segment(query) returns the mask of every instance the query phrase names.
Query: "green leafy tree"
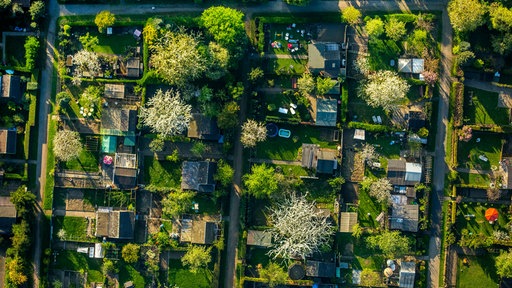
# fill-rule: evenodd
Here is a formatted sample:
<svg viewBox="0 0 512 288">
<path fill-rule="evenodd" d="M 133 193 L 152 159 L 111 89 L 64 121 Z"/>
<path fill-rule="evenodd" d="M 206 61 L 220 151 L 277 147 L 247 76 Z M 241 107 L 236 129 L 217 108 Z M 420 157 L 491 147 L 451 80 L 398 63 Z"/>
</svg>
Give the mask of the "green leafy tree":
<svg viewBox="0 0 512 288">
<path fill-rule="evenodd" d="M 345 179 L 344 178 L 340 176 L 341 177 L 337 177 L 329 179 L 328 181 L 329 187 L 330 185 L 333 190 L 333 191 L 337 191 L 341 190 L 342 185 L 345 183 Z"/>
<path fill-rule="evenodd" d="M 185 255 L 181 259 L 183 265 L 189 267 L 189 270 L 193 273 L 198 273 L 199 269 L 207 267 L 211 260 L 211 247 L 208 248 L 204 246 L 191 245 L 188 249 Z"/>
<path fill-rule="evenodd" d="M 150 59 L 150 64 L 160 77 L 168 83 L 180 87 L 186 86 L 186 83 L 198 79 L 206 70 L 207 59 L 199 50 L 199 37 L 194 34 L 188 34 L 183 31 L 174 32 L 168 31 L 155 41 L 151 47 L 152 53 Z"/>
<path fill-rule="evenodd" d="M 512 277 L 512 253 L 510 250 L 507 252 L 503 252 L 498 256 L 496 257 L 496 261 L 495 265 L 497 270 L 497 274 L 501 277 L 504 278 L 508 278 Z"/>
<path fill-rule="evenodd" d="M 23 217 L 29 212 L 31 212 L 34 207 L 35 201 L 36 201 L 36 197 L 32 192 L 28 191 L 25 185 L 21 185 L 15 192 L 11 193 L 10 198 L 11 203 L 13 203 L 15 207 L 18 214 L 18 216 Z"/>
<path fill-rule="evenodd" d="M 512 10 L 502 6 L 502 5 L 495 2 L 491 4 L 489 11 L 491 23 L 493 28 L 499 31 L 505 32 L 512 31 Z"/>
<path fill-rule="evenodd" d="M 149 142 L 149 147 L 150 151 L 155 152 L 160 152 L 164 150 L 165 143 L 164 138 L 158 135 L 156 138 L 152 139 L 150 143 Z"/>
<path fill-rule="evenodd" d="M 380 17 L 376 17 L 367 21 L 365 27 L 366 31 L 370 37 L 374 37 L 376 38 L 380 36 L 384 33 L 384 23 L 381 19 Z"/>
<path fill-rule="evenodd" d="M 203 155 L 208 149 L 207 145 L 203 142 L 199 141 L 195 141 L 197 142 L 194 142 L 193 146 L 190 150 L 191 153 L 198 157 L 199 157 Z"/>
<path fill-rule="evenodd" d="M 392 259 L 403 256 L 411 252 L 409 237 L 401 235 L 400 231 L 385 231 L 380 234 L 369 236 L 366 238 L 367 246 L 373 249 L 379 249 L 385 256 Z"/>
<path fill-rule="evenodd" d="M 495 52 L 502 55 L 508 55 L 512 50 L 512 33 L 503 33 L 502 36 L 493 36 L 491 42 L 494 52 Z"/>
<path fill-rule="evenodd" d="M 118 270 L 117 269 L 113 261 L 105 258 L 103 262 L 102 269 L 103 274 L 106 275 L 111 275 L 109 274 L 114 273 Z"/>
<path fill-rule="evenodd" d="M 6 287 L 21 287 L 27 282 L 28 278 L 25 271 L 25 264 L 22 258 L 16 257 L 11 259 L 7 259 L 5 264 L 7 273 L 6 277 L 7 283 Z M 8 285 L 12 283 L 12 286 Z"/>
<path fill-rule="evenodd" d="M 310 73 L 304 72 L 302 76 L 297 80 L 297 84 L 299 92 L 303 95 L 305 96 L 311 94 L 314 90 L 316 85 L 313 77 Z"/>
<path fill-rule="evenodd" d="M 398 20 L 396 18 L 392 18 L 387 21 L 385 28 L 386 36 L 391 39 L 395 41 L 398 41 L 405 36 L 407 32 L 406 27 L 405 28 L 406 23 Z"/>
<path fill-rule="evenodd" d="M 264 76 L 264 71 L 259 67 L 256 67 L 252 68 L 248 75 L 248 79 L 254 84 L 255 84 L 262 80 Z"/>
<path fill-rule="evenodd" d="M 100 33 L 103 33 L 107 27 L 112 26 L 115 22 L 115 15 L 110 12 L 111 11 L 103 10 L 105 11 L 100 11 L 96 16 L 94 21 Z"/>
<path fill-rule="evenodd" d="M 1 9 L 5 9 L 11 5 L 12 4 L 12 0 L 0 0 L 0 7 Z"/>
<path fill-rule="evenodd" d="M 267 267 L 259 269 L 259 277 L 265 279 L 268 285 L 272 288 L 278 285 L 283 285 L 287 283 L 288 278 L 288 274 L 279 264 L 272 262 L 270 262 L 267 266 Z"/>
<path fill-rule="evenodd" d="M 247 40 L 243 21 L 244 15 L 241 11 L 223 6 L 214 6 L 204 10 L 200 18 L 201 24 L 215 40 L 219 44 L 231 51 L 233 59 L 236 59 L 241 56 L 242 50 Z"/>
<path fill-rule="evenodd" d="M 12 235 L 11 240 L 12 244 L 9 250 L 13 253 L 6 253 L 12 256 L 23 256 L 28 250 L 30 243 L 30 231 L 28 222 L 26 220 L 22 220 L 19 224 L 13 224 L 12 229 L 13 237 Z"/>
<path fill-rule="evenodd" d="M 89 51 L 93 51 L 93 48 L 99 44 L 99 40 L 98 37 L 94 36 L 91 36 L 89 32 L 86 33 L 86 34 L 79 37 L 79 40 L 82 45 L 84 50 Z"/>
<path fill-rule="evenodd" d="M 278 191 L 279 187 L 279 176 L 275 173 L 275 169 L 263 163 L 264 164 L 256 165 L 252 166 L 250 174 L 244 174 L 243 179 L 244 184 L 247 193 L 257 198 L 262 198 L 271 196 L 274 193 Z"/>
<path fill-rule="evenodd" d="M 35 65 L 40 45 L 39 41 L 36 37 L 32 36 L 28 36 L 26 40 L 24 45 L 25 51 L 25 59 L 26 63 L 25 66 L 26 68 L 31 70 L 35 68 Z"/>
<path fill-rule="evenodd" d="M 29 12 L 31 16 L 32 21 L 35 21 L 42 17 L 45 11 L 45 5 L 43 1 L 35 1 L 31 3 L 29 10 Z"/>
<path fill-rule="evenodd" d="M 361 13 L 359 10 L 352 6 L 351 6 L 342 10 L 342 19 L 347 23 L 350 25 L 356 25 L 360 23 L 362 14 Z"/>
<path fill-rule="evenodd" d="M 218 114 L 217 119 L 217 123 L 220 129 L 229 129 L 234 127 L 238 125 L 238 112 L 240 109 L 239 105 L 235 102 L 233 101 L 225 104 L 220 113 Z"/>
<path fill-rule="evenodd" d="M 223 186 L 227 187 L 232 184 L 234 174 L 234 170 L 228 163 L 221 159 L 218 163 L 217 171 L 214 177 L 215 180 L 220 182 Z"/>
<path fill-rule="evenodd" d="M 453 28 L 458 32 L 469 32 L 474 31 L 478 27 L 484 24 L 485 20 L 486 6 L 479 0 L 451 0 L 448 4 L 448 14 Z"/>
<path fill-rule="evenodd" d="M 317 77 L 316 82 L 316 91 L 317 95 L 323 95 L 326 93 L 336 85 L 336 80 L 330 79 L 332 78 Z"/>
<path fill-rule="evenodd" d="M 366 268 L 364 268 L 361 272 L 360 278 L 361 280 L 360 285 L 366 287 L 375 287 L 382 286 L 382 282 L 379 273 L 370 269 Z"/>
<path fill-rule="evenodd" d="M 122 256 L 125 262 L 130 263 L 135 263 L 137 262 L 139 258 L 140 246 L 136 244 L 132 243 L 129 243 L 122 247 Z"/>
<path fill-rule="evenodd" d="M 161 202 L 162 206 L 162 212 L 166 217 L 171 218 L 175 218 L 188 211 L 192 205 L 192 200 L 195 196 L 195 192 L 178 190 L 179 191 L 170 191 Z"/>
<path fill-rule="evenodd" d="M 218 44 L 212 41 L 208 44 L 207 53 L 208 55 L 206 75 L 209 79 L 217 80 L 226 75 L 228 67 L 230 66 L 230 58 L 229 51 L 225 48 Z"/>
</svg>

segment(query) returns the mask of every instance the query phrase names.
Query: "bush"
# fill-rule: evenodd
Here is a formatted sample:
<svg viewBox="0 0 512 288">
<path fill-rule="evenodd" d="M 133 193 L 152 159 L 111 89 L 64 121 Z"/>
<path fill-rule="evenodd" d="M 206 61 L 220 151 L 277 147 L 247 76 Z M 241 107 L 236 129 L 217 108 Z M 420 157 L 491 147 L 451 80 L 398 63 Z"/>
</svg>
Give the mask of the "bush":
<svg viewBox="0 0 512 288">
<path fill-rule="evenodd" d="M 395 19 L 398 21 L 406 23 L 412 23 L 416 21 L 418 17 L 416 16 L 418 15 L 410 14 L 401 13 L 399 14 L 393 14 L 387 15 L 387 17 L 385 18 L 391 19 Z"/>
<path fill-rule="evenodd" d="M 349 122 L 348 124 L 348 128 L 359 129 L 363 129 L 369 132 L 386 132 L 390 131 L 390 128 L 389 127 L 384 125 L 374 124 L 359 122 Z"/>
<path fill-rule="evenodd" d="M 35 61 L 37 57 L 38 51 L 40 45 L 39 41 L 36 37 L 32 36 L 28 36 L 24 45 L 25 51 L 26 68 L 31 70 L 35 68 Z"/>
</svg>

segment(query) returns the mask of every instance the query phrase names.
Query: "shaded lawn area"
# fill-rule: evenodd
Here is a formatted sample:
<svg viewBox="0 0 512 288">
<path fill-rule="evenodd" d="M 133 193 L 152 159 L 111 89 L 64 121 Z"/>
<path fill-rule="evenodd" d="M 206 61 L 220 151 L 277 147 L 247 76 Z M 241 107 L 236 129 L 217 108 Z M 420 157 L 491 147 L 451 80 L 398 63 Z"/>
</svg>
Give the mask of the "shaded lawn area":
<svg viewBox="0 0 512 288">
<path fill-rule="evenodd" d="M 119 281 L 120 283 L 124 283 L 129 281 L 133 281 L 134 287 L 146 287 L 146 279 L 142 276 L 140 272 L 135 269 L 132 264 L 125 263 L 124 261 L 120 261 L 117 266 L 118 268 L 119 266 Z M 147 282 L 150 282 L 149 278 Z"/>
<path fill-rule="evenodd" d="M 6 44 L 6 60 L 9 65 L 17 67 L 25 67 L 25 50 L 24 45 L 27 37 L 23 36 L 7 36 L 5 46 Z"/>
<path fill-rule="evenodd" d="M 160 161 L 152 157 L 144 157 L 144 182 L 149 185 L 150 184 L 158 187 L 173 188 L 180 188 L 181 184 L 181 168 L 182 162 Z"/>
<path fill-rule="evenodd" d="M 378 215 L 382 212 L 382 205 L 375 200 L 371 198 L 367 192 L 363 189 L 359 189 L 358 198 L 358 221 L 361 227 L 365 227 L 374 228 L 379 227 L 379 223 L 375 220 Z"/>
<path fill-rule="evenodd" d="M 98 36 L 99 44 L 93 48 L 93 51 L 98 53 L 115 54 L 119 55 L 121 54 L 125 54 L 128 47 L 136 47 L 137 43 L 136 39 L 131 34 L 119 35 L 112 35 L 100 34 L 95 36 Z"/>
<path fill-rule="evenodd" d="M 84 203 L 86 203 L 94 207 L 97 206 L 103 206 L 107 205 L 106 199 L 105 190 L 96 189 L 98 190 L 91 189 L 87 189 L 89 190 L 83 190 L 84 194 L 84 200 L 83 198 Z"/>
<path fill-rule="evenodd" d="M 93 241 L 94 243 L 95 238 L 87 237 L 87 219 L 82 217 L 62 216 L 54 216 L 54 237 L 57 237 L 59 231 L 62 229 L 66 232 L 66 239 L 76 241 Z"/>
<path fill-rule="evenodd" d="M 368 51 L 370 56 L 369 59 L 369 63 L 373 70 L 395 70 L 397 65 L 397 60 L 402 51 L 401 47 L 398 46 L 395 41 L 391 40 L 372 39 L 372 40 L 368 42 Z M 395 67 L 390 66 L 390 60 L 395 59 Z"/>
<path fill-rule="evenodd" d="M 276 167 L 280 167 L 281 170 L 285 176 L 286 177 L 293 177 L 298 178 L 301 176 L 308 176 L 310 171 L 303 167 L 298 165 L 276 165 Z"/>
<path fill-rule="evenodd" d="M 220 209 L 219 205 L 215 202 L 214 198 L 209 195 L 201 194 L 197 193 L 193 199 L 193 201 L 199 204 L 199 214 L 216 215 L 220 214 Z"/>
<path fill-rule="evenodd" d="M 278 124 L 279 128 L 287 129 L 291 131 L 291 137 L 287 138 L 277 137 L 269 138 L 265 141 L 258 144 L 256 148 L 256 158 L 280 160 L 288 160 L 292 161 L 298 159 L 298 152 L 300 147 L 302 147 L 302 143 L 318 144 L 323 148 L 327 148 L 336 149 L 337 145 L 335 142 L 332 142 L 321 139 L 321 131 L 316 127 L 297 125 L 294 126 L 290 125 Z M 297 137 L 295 142 L 294 137 Z"/>
<path fill-rule="evenodd" d="M 386 133 L 370 133 L 366 132 L 366 142 L 375 146 L 375 150 L 380 156 L 391 159 L 396 159 L 400 158 L 400 144 L 396 143 L 390 146 L 391 140 L 396 142 L 396 138 Z M 387 161 L 385 161 L 386 167 L 387 165 Z"/>
<path fill-rule="evenodd" d="M 487 188 L 489 187 L 490 179 L 489 175 L 487 174 L 463 173 L 458 173 L 461 184 L 468 184 L 482 186 L 483 188 Z"/>
<path fill-rule="evenodd" d="M 482 133 L 474 132 L 471 140 L 467 142 L 462 141 L 458 141 L 457 160 L 460 167 L 490 170 L 492 166 L 498 167 L 501 158 L 502 144 L 502 137 L 500 134 L 488 133 Z M 488 161 L 486 162 L 478 158 L 481 154 L 488 158 Z M 477 138 L 482 140 L 478 143 L 476 142 Z"/>
<path fill-rule="evenodd" d="M 350 233 L 336 233 L 336 237 L 335 241 L 339 251 L 343 251 L 345 249 L 345 245 L 349 244 L 353 244 L 353 256 L 356 256 L 352 261 L 353 268 L 358 270 L 369 269 L 375 271 L 381 271 L 383 264 L 385 260 L 384 256 L 378 254 L 372 249 L 367 248 L 365 241 L 364 242 L 365 234 L 359 239 L 354 239 Z"/>
<path fill-rule="evenodd" d="M 305 67 L 307 63 L 307 59 L 291 58 L 281 58 L 277 59 L 268 59 L 267 71 L 272 74 L 280 74 L 299 75 L 303 74 L 305 70 Z"/>
<path fill-rule="evenodd" d="M 474 256 L 460 256 L 458 260 L 457 275 L 457 287 L 463 288 L 468 287 L 497 287 L 499 282 L 499 278 L 496 272 L 495 263 L 495 256 L 488 254 L 484 255 Z M 466 258 L 469 260 L 469 265 L 463 265 L 463 259 Z"/>
<path fill-rule="evenodd" d="M 252 265 L 253 268 L 257 267 L 259 263 L 260 264 L 264 267 L 266 267 L 270 261 L 270 257 L 267 254 L 269 250 L 270 249 L 256 247 L 254 246 L 248 246 L 247 249 L 246 255 L 250 256 L 247 260 L 247 264 Z"/>
<path fill-rule="evenodd" d="M 67 250 L 63 250 L 58 252 L 56 264 L 54 264 L 53 268 L 57 269 L 77 271 L 81 271 L 82 269 L 88 274 L 87 281 L 88 283 L 95 282 L 104 282 L 104 277 L 101 271 L 102 260 L 98 259 L 92 259 L 88 257 L 88 255 L 72 251 Z"/>
<path fill-rule="evenodd" d="M 265 115 L 271 116 L 275 116 L 284 119 L 296 119 L 301 122 L 301 117 L 306 120 L 310 120 L 311 117 L 307 108 L 303 105 L 299 104 L 296 97 L 292 95 L 276 94 L 266 93 L 264 96 L 264 100 L 266 105 L 265 107 L 267 110 Z M 290 109 L 290 104 L 293 103 L 297 105 L 296 114 L 292 115 L 290 111 L 286 114 L 280 113 L 278 109 L 281 107 L 283 108 Z M 269 108 L 274 108 L 271 112 Z"/>
<path fill-rule="evenodd" d="M 498 108 L 498 93 L 490 92 L 473 88 L 465 87 L 464 95 L 465 93 L 464 110 L 464 121 L 468 124 L 488 124 L 505 125 L 509 124 L 509 110 L 505 108 Z M 472 100 L 472 106 L 469 102 L 469 96 L 472 91 L 473 95 Z"/>
<path fill-rule="evenodd" d="M 319 208 L 326 208 L 333 209 L 334 202 L 336 195 L 336 191 L 327 182 L 328 178 L 320 176 L 319 179 L 303 179 L 304 187 L 302 190 L 307 193 L 307 198 L 310 202 L 314 200 Z"/>
<path fill-rule="evenodd" d="M 214 276 L 210 270 L 201 268 L 197 273 L 190 272 L 187 268 L 182 266 L 181 261 L 171 261 L 169 264 L 169 283 L 178 287 L 183 288 L 210 288 L 211 278 Z"/>
<path fill-rule="evenodd" d="M 508 231 L 508 225 L 507 227 L 509 209 L 507 205 L 493 205 L 489 204 L 485 206 L 478 203 L 461 203 L 457 205 L 457 209 L 461 212 L 456 215 L 456 226 L 459 232 L 465 229 L 474 234 L 479 235 L 492 236 L 493 231 L 500 230 Z M 491 207 L 496 208 L 499 212 L 498 220 L 492 225 L 485 219 L 485 211 Z M 466 218 L 465 215 L 473 215 L 476 217 L 470 217 Z"/>
<path fill-rule="evenodd" d="M 98 160 L 99 156 L 98 152 L 94 151 L 90 151 L 84 148 L 77 159 L 76 159 L 61 163 L 63 169 L 90 172 L 99 172 L 99 167 Z"/>
</svg>

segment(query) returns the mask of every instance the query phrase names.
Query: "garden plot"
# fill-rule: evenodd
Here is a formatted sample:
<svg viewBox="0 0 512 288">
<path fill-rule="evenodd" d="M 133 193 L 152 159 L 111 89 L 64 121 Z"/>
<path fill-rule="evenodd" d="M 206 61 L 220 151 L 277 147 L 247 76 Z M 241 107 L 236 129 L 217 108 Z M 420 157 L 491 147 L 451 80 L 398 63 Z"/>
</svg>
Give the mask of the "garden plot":
<svg viewBox="0 0 512 288">
<path fill-rule="evenodd" d="M 510 110 L 507 108 L 499 107 L 498 98 L 499 94 L 497 93 L 485 91 L 473 88 L 465 87 L 464 116 L 464 124 L 489 125 L 508 125 L 510 122 Z"/>
<path fill-rule="evenodd" d="M 459 167 L 475 169 L 489 170 L 498 168 L 499 162 L 501 160 L 502 146 L 502 137 L 500 134 L 490 133 L 482 133 L 474 132 L 472 138 L 468 142 L 462 141 L 458 141 L 457 156 L 457 160 L 459 164 Z"/>
<path fill-rule="evenodd" d="M 84 193 L 82 190 L 76 189 L 69 189 L 66 194 L 67 196 L 65 202 L 65 204 L 66 210 L 83 211 L 94 211 L 94 207 L 88 201 L 84 201 Z"/>
</svg>

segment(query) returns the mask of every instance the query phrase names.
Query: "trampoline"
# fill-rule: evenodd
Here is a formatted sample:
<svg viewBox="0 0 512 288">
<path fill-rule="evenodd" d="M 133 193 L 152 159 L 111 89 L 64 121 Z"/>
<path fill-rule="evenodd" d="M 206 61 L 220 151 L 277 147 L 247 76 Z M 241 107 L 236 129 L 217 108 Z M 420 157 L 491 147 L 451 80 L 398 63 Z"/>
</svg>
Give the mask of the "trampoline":
<svg viewBox="0 0 512 288">
<path fill-rule="evenodd" d="M 278 134 L 279 129 L 275 123 L 269 123 L 266 125 L 267 131 L 267 136 L 270 137 L 276 137 Z"/>
</svg>

